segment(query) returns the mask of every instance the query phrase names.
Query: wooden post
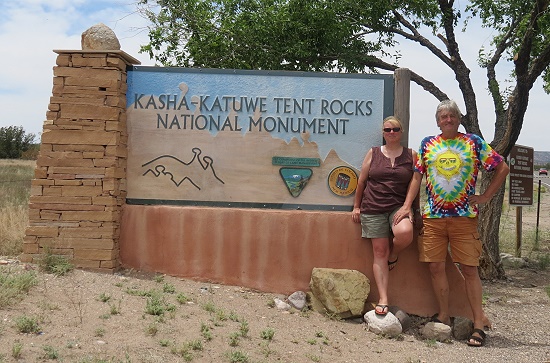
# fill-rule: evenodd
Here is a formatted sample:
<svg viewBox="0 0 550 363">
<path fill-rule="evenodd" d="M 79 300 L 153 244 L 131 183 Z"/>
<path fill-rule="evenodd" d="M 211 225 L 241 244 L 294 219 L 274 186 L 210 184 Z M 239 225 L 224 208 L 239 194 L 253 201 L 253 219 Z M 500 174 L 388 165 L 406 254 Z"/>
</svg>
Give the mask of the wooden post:
<svg viewBox="0 0 550 363">
<path fill-rule="evenodd" d="M 409 136 L 410 114 L 410 70 L 406 68 L 397 68 L 394 73 L 395 82 L 394 97 L 394 114 L 401 122 L 403 126 L 403 131 L 402 146 L 409 147 Z"/>
</svg>

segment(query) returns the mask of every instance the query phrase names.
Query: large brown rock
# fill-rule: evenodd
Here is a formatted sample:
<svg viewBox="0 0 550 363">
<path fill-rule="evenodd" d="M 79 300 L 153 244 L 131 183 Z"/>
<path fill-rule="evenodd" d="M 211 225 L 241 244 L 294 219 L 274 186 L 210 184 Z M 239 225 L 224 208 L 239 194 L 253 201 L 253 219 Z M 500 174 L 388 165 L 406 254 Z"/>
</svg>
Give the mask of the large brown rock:
<svg viewBox="0 0 550 363">
<path fill-rule="evenodd" d="M 366 300 L 370 292 L 370 283 L 368 278 L 360 272 L 355 270 L 323 268 L 313 268 L 310 283 L 310 289 L 315 298 L 323 304 L 328 314 L 336 314 L 341 318 L 349 318 L 362 316 Z"/>
<path fill-rule="evenodd" d="M 102 22 L 91 27 L 82 33 L 81 40 L 81 44 L 82 50 L 120 50 L 120 44 L 114 32 Z"/>
</svg>

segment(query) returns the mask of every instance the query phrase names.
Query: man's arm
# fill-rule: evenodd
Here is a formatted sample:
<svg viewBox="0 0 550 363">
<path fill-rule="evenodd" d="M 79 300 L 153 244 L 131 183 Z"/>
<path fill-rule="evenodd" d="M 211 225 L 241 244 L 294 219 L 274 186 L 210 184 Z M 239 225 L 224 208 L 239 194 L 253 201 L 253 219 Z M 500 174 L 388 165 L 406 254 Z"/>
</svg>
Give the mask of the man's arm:
<svg viewBox="0 0 550 363">
<path fill-rule="evenodd" d="M 498 190 L 502 184 L 505 180 L 509 172 L 509 167 L 504 160 L 498 164 L 494 171 L 494 175 L 489 185 L 483 193 L 479 195 L 473 195 L 469 198 L 471 203 L 476 204 L 482 204 L 488 202 L 494 195 Z"/>
</svg>

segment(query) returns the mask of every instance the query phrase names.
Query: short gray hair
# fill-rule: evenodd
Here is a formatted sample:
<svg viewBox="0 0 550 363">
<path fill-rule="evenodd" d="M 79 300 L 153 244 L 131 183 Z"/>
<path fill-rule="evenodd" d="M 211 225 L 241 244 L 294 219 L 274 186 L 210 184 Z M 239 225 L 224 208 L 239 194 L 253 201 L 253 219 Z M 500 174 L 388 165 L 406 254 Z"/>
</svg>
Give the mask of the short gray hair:
<svg viewBox="0 0 550 363">
<path fill-rule="evenodd" d="M 437 105 L 435 116 L 437 122 L 438 120 L 439 112 L 447 110 L 450 111 L 455 114 L 457 118 L 461 119 L 461 113 L 458 106 L 454 100 L 447 99 L 442 101 L 441 101 L 438 106 Z"/>
</svg>

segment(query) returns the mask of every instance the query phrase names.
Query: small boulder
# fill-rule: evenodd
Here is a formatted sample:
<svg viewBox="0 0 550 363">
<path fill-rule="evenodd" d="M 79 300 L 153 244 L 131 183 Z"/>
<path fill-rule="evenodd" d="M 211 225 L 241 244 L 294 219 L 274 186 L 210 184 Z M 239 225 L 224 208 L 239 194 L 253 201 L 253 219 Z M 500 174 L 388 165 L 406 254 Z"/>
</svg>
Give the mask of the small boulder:
<svg viewBox="0 0 550 363">
<path fill-rule="evenodd" d="M 297 291 L 293 293 L 288 297 L 288 303 L 298 310 L 303 310 L 306 305 L 306 293 L 302 291 Z"/>
<path fill-rule="evenodd" d="M 402 310 L 397 306 L 389 306 L 389 311 L 394 314 L 396 318 L 400 321 L 402 327 L 402 331 L 406 331 L 411 327 L 412 323 L 411 317 L 404 311 Z"/>
<path fill-rule="evenodd" d="M 312 272 L 310 283 L 310 289 L 313 294 L 324 306 L 329 313 L 337 314 L 341 318 L 345 319 L 353 317 L 358 317 L 362 315 L 366 300 L 370 291 L 370 286 L 368 278 L 358 270 L 322 268 L 314 268 Z"/>
<path fill-rule="evenodd" d="M 451 327 L 445 324 L 434 322 L 429 322 L 420 330 L 420 334 L 426 339 L 434 339 L 438 341 L 442 342 L 450 340 L 451 336 Z"/>
<path fill-rule="evenodd" d="M 100 23 L 91 27 L 82 33 L 81 38 L 81 44 L 82 50 L 120 50 L 120 44 L 114 32 L 108 27 L 104 24 Z"/>
<path fill-rule="evenodd" d="M 393 314 L 389 312 L 385 315 L 377 315 L 374 310 L 369 310 L 364 316 L 364 320 L 368 327 L 368 330 L 376 334 L 381 334 L 389 336 L 394 337 L 402 333 L 402 326 L 398 318 Z"/>
<path fill-rule="evenodd" d="M 452 328 L 452 333 L 455 339 L 460 340 L 467 340 L 473 331 L 473 323 L 470 319 L 463 317 L 454 317 L 453 327 Z"/>
</svg>

